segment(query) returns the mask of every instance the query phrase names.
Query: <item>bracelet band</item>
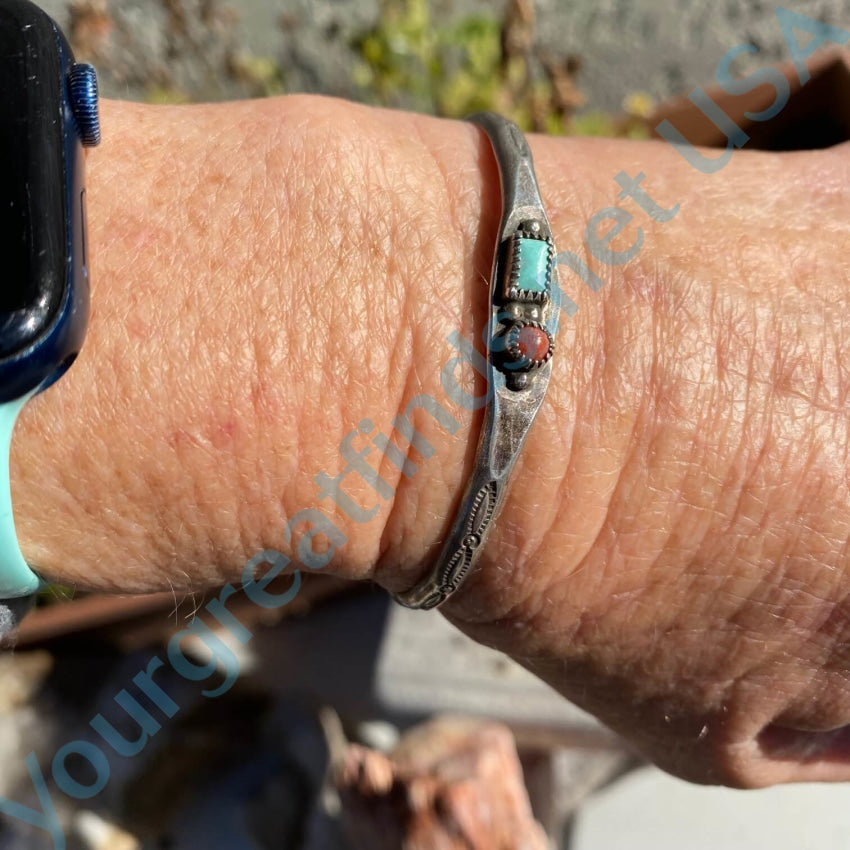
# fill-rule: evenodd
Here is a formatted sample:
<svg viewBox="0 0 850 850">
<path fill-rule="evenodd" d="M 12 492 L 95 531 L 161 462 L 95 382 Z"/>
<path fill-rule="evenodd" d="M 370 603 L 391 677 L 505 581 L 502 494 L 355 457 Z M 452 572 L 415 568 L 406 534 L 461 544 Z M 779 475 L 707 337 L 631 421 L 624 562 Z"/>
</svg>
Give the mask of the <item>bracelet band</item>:
<svg viewBox="0 0 850 850">
<path fill-rule="evenodd" d="M 488 401 L 472 474 L 449 535 L 432 572 L 411 589 L 393 596 L 401 604 L 409 608 L 430 609 L 445 603 L 472 571 L 503 501 L 510 474 L 545 395 L 550 376 L 555 322 L 552 290 L 557 281 L 554 244 L 538 188 L 529 147 L 519 127 L 499 115 L 490 112 L 473 114 L 468 119 L 486 132 L 498 163 L 503 203 L 501 225 L 491 274 L 487 361 Z"/>
<path fill-rule="evenodd" d="M 41 585 L 39 578 L 33 572 L 25 560 L 19 546 L 13 517 L 9 468 L 9 458 L 12 436 L 17 417 L 30 395 L 0 404 L 0 599 L 22 598 L 36 592 Z"/>
</svg>

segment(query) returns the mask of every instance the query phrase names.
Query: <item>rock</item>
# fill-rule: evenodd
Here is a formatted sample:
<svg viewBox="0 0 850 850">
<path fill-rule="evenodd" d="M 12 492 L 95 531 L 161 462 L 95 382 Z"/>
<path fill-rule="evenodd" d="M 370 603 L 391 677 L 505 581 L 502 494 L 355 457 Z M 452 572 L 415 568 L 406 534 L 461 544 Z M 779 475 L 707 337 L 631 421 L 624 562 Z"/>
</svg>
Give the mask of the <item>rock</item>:
<svg viewBox="0 0 850 850">
<path fill-rule="evenodd" d="M 336 782 L 343 808 L 343 817 L 352 845 L 359 850 L 514 850 L 547 850 L 551 847 L 542 826 L 534 820 L 511 730 L 499 723 L 442 717 L 408 732 L 389 756 L 352 744 L 336 773 Z"/>
</svg>

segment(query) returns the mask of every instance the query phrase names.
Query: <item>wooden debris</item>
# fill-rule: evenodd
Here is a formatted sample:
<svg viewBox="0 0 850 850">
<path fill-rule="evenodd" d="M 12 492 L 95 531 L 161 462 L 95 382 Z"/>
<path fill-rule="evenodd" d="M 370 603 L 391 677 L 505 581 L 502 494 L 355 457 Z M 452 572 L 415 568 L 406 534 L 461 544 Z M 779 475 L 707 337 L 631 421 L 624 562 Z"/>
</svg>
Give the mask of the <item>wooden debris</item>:
<svg viewBox="0 0 850 850">
<path fill-rule="evenodd" d="M 352 744 L 337 769 L 335 780 L 342 804 L 344 822 L 354 848 L 366 850 L 547 850 L 551 847 L 544 831 L 533 817 L 513 737 L 508 727 L 493 722 L 442 717 L 407 733 L 389 756 Z"/>
<path fill-rule="evenodd" d="M 113 20 L 109 12 L 107 0 L 72 0 L 68 7 L 70 21 L 69 35 L 78 59 L 89 61 L 103 61 L 108 55 L 108 46 L 113 30 Z"/>
<path fill-rule="evenodd" d="M 94 594 L 35 609 L 22 621 L 14 644 L 19 648 L 48 645 L 51 641 L 76 635 L 103 638 L 126 651 L 136 651 L 154 643 L 166 641 L 175 633 L 186 627 L 194 610 L 203 616 L 203 603 L 217 595 L 215 590 L 197 598 L 185 591 L 179 596 L 169 592 L 134 596 L 115 596 Z M 363 586 L 330 576 L 310 575 L 304 577 L 300 593 L 286 606 L 279 609 L 262 609 L 253 604 L 241 591 L 229 599 L 228 607 L 247 628 L 272 625 L 288 617 L 300 617 L 328 598 L 339 595 L 363 593 Z M 269 587 L 269 593 L 287 588 L 293 579 L 287 575 L 275 580 Z"/>
<path fill-rule="evenodd" d="M 552 86 L 552 107 L 555 111 L 566 119 L 570 119 L 577 111 L 587 105 L 587 99 L 578 84 L 578 79 L 582 66 L 581 59 L 576 56 L 561 57 L 550 51 L 540 51 L 541 64 Z"/>
<path fill-rule="evenodd" d="M 528 61 L 533 50 L 535 38 L 536 18 L 534 3 L 530 0 L 510 0 L 506 9 L 501 34 L 502 62 L 504 67 L 514 59 L 522 59 Z"/>
<path fill-rule="evenodd" d="M 141 846 L 140 842 L 133 836 L 91 811 L 81 811 L 74 817 L 73 826 L 75 832 L 83 842 L 87 850 L 140 850 Z"/>
<path fill-rule="evenodd" d="M 43 651 L 25 653 L 10 653 L 0 655 L 0 713 L 7 714 L 26 705 L 40 689 L 53 667 L 53 659 L 50 653 Z"/>
</svg>

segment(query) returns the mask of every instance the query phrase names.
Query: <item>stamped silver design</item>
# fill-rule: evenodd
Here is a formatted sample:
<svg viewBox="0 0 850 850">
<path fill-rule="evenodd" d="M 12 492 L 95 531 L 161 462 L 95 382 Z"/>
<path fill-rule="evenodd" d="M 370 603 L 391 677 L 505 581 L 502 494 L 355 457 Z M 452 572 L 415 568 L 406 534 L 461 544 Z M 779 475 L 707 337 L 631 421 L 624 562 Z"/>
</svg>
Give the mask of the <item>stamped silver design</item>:
<svg viewBox="0 0 850 850">
<path fill-rule="evenodd" d="M 495 513 L 497 503 L 498 485 L 496 481 L 491 481 L 479 490 L 474 499 L 466 525 L 466 532 L 456 552 L 449 559 L 442 576 L 441 589 L 448 593 L 452 592 L 466 576 L 475 556 L 476 550 L 480 547 Z"/>
</svg>

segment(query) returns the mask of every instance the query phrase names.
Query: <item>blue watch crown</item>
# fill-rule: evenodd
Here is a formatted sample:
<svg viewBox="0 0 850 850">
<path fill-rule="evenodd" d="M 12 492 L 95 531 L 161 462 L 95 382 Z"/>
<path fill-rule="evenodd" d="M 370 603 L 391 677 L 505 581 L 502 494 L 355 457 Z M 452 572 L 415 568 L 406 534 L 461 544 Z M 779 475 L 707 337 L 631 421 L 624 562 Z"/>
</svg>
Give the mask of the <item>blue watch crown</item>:
<svg viewBox="0 0 850 850">
<path fill-rule="evenodd" d="M 75 117 L 81 141 L 84 147 L 95 147 L 101 142 L 101 136 L 98 106 L 98 88 L 96 72 L 91 65 L 84 63 L 75 63 L 69 73 L 69 88 L 72 111 Z"/>
</svg>

